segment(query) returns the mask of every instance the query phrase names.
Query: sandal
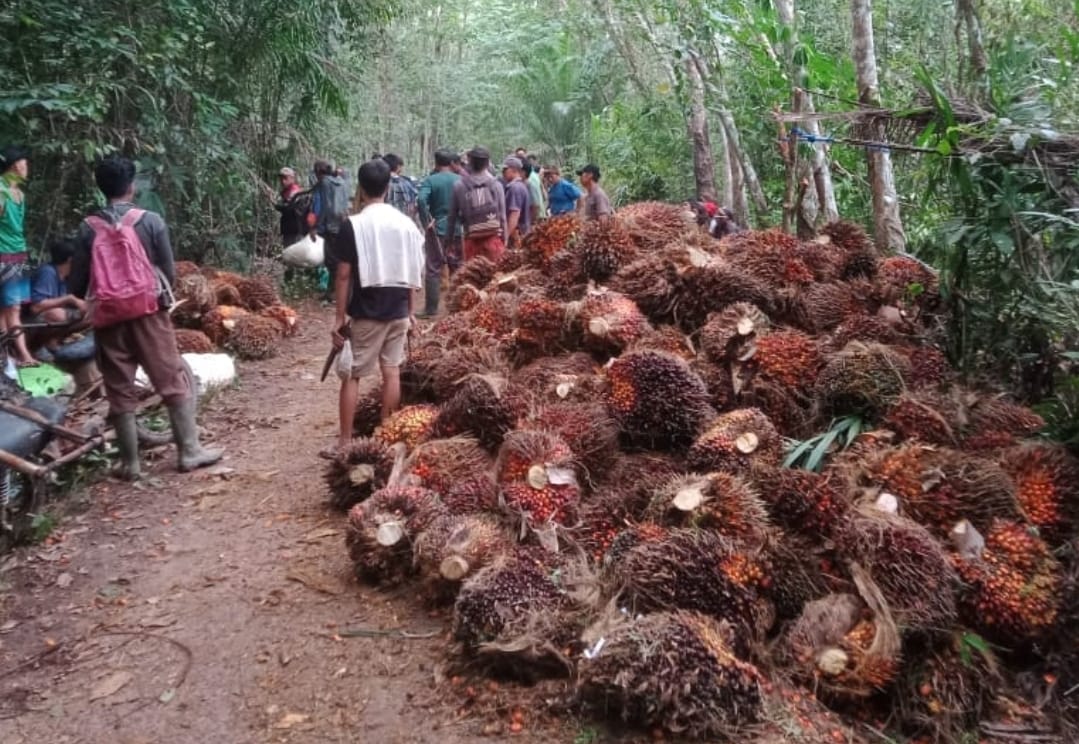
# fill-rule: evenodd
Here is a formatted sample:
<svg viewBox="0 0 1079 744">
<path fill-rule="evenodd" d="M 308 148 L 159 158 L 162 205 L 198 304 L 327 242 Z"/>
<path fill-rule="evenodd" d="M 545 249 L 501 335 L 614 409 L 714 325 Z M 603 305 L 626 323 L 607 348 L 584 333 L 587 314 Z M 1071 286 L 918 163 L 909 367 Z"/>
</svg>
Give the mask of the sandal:
<svg viewBox="0 0 1079 744">
<path fill-rule="evenodd" d="M 43 363 L 38 360 L 32 359 L 34 360 L 17 362 L 15 366 L 19 369 L 23 369 L 39 367 Z"/>
</svg>

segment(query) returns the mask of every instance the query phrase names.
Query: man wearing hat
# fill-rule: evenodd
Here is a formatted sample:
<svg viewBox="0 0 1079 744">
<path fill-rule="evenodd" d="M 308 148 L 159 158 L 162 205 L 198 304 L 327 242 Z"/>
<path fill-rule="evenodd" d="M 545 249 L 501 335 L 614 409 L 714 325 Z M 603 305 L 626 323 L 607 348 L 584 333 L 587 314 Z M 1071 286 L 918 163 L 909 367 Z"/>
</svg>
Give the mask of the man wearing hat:
<svg viewBox="0 0 1079 744">
<path fill-rule="evenodd" d="M 281 213 L 280 222 L 280 228 L 282 239 L 282 244 L 287 247 L 299 241 L 306 231 L 305 224 L 306 214 L 298 214 L 291 204 L 292 199 L 301 192 L 301 188 L 297 182 L 297 175 L 294 169 L 286 166 L 279 171 L 279 181 L 280 185 L 279 200 L 274 207 Z"/>
<path fill-rule="evenodd" d="M 600 169 L 595 164 L 589 164 L 577 171 L 582 186 L 586 192 L 583 209 L 583 216 L 586 221 L 607 221 L 613 212 L 609 198 L 599 183 L 601 176 Z"/>
<path fill-rule="evenodd" d="M 25 194 L 21 188 L 29 174 L 29 150 L 18 146 L 9 146 L 0 151 L 0 330 L 9 331 L 20 328 L 21 307 L 30 302 L 30 279 L 28 263 L 28 252 L 24 231 L 25 207 Z M 16 363 L 20 366 L 32 366 L 37 363 L 28 350 L 25 335 L 20 334 L 15 337 Z"/>
<path fill-rule="evenodd" d="M 515 156 L 510 156 L 505 159 L 502 166 L 502 173 L 505 184 L 505 206 L 506 212 L 507 234 L 510 243 L 518 241 L 527 234 L 531 226 L 531 196 L 529 187 L 524 179 L 524 167 L 521 159 Z"/>
<path fill-rule="evenodd" d="M 447 234 L 453 235 L 459 226 L 463 232 L 463 257 L 466 262 L 476 256 L 482 255 L 496 263 L 505 251 L 504 236 L 508 236 L 506 221 L 505 194 L 502 186 L 488 170 L 490 163 L 490 152 L 484 147 L 475 147 L 467 153 L 468 163 L 467 171 L 453 186 L 450 209 L 447 219 Z"/>
</svg>

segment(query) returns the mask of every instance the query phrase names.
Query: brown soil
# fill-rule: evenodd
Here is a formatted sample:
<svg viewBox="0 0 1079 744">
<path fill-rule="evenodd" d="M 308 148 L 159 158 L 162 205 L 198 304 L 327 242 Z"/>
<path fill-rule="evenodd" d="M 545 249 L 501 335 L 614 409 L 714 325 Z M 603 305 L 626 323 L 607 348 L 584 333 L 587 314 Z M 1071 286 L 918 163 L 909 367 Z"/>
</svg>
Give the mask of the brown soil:
<svg viewBox="0 0 1079 744">
<path fill-rule="evenodd" d="M 407 590 L 390 596 L 353 579 L 343 544 L 344 515 L 326 506 L 318 451 L 332 442 L 335 427 L 336 379 L 318 383 L 333 314 L 314 305 L 307 307 L 300 334 L 284 342 L 276 359 L 240 365 L 240 384 L 211 398 L 200 417 L 208 438 L 227 448 L 227 459 L 217 468 L 183 476 L 174 471 L 170 447 L 151 466 L 153 480 L 137 488 L 103 480 L 79 495 L 86 509 L 64 518 L 46 544 L 21 549 L 0 560 L 0 742 L 108 742 L 118 744 L 149 742 L 341 742 L 596 741 L 593 725 L 551 715 L 540 700 L 557 700 L 563 683 L 535 690 L 446 677 L 449 611 L 424 608 Z M 526 706 L 525 732 L 510 735 L 510 711 L 514 705 Z"/>
</svg>

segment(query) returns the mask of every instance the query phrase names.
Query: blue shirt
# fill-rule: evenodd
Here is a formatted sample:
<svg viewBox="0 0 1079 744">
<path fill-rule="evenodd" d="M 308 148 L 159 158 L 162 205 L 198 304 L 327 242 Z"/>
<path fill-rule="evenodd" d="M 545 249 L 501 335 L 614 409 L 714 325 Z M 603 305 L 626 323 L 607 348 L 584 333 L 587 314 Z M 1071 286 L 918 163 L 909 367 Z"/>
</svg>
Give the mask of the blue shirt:
<svg viewBox="0 0 1079 744">
<path fill-rule="evenodd" d="M 39 267 L 33 277 L 31 291 L 31 303 L 34 304 L 64 296 L 68 294 L 65 282 L 61 279 L 55 266 L 51 264 L 46 264 Z"/>
<path fill-rule="evenodd" d="M 551 215 L 555 216 L 571 212 L 576 209 L 577 203 L 582 194 L 581 190 L 574 184 L 562 178 L 548 190 L 549 207 Z"/>
</svg>

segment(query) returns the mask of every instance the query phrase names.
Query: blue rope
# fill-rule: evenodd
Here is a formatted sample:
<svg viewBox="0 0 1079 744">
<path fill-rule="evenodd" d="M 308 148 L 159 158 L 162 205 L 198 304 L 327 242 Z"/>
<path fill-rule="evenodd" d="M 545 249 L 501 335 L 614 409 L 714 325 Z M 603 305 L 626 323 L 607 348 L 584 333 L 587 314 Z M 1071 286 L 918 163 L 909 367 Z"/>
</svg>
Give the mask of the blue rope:
<svg viewBox="0 0 1079 744">
<path fill-rule="evenodd" d="M 821 136 L 810 133 L 798 127 L 793 127 L 790 132 L 791 136 L 801 140 L 805 142 L 814 144 L 819 143 L 833 144 L 837 140 L 832 136 Z"/>
</svg>

